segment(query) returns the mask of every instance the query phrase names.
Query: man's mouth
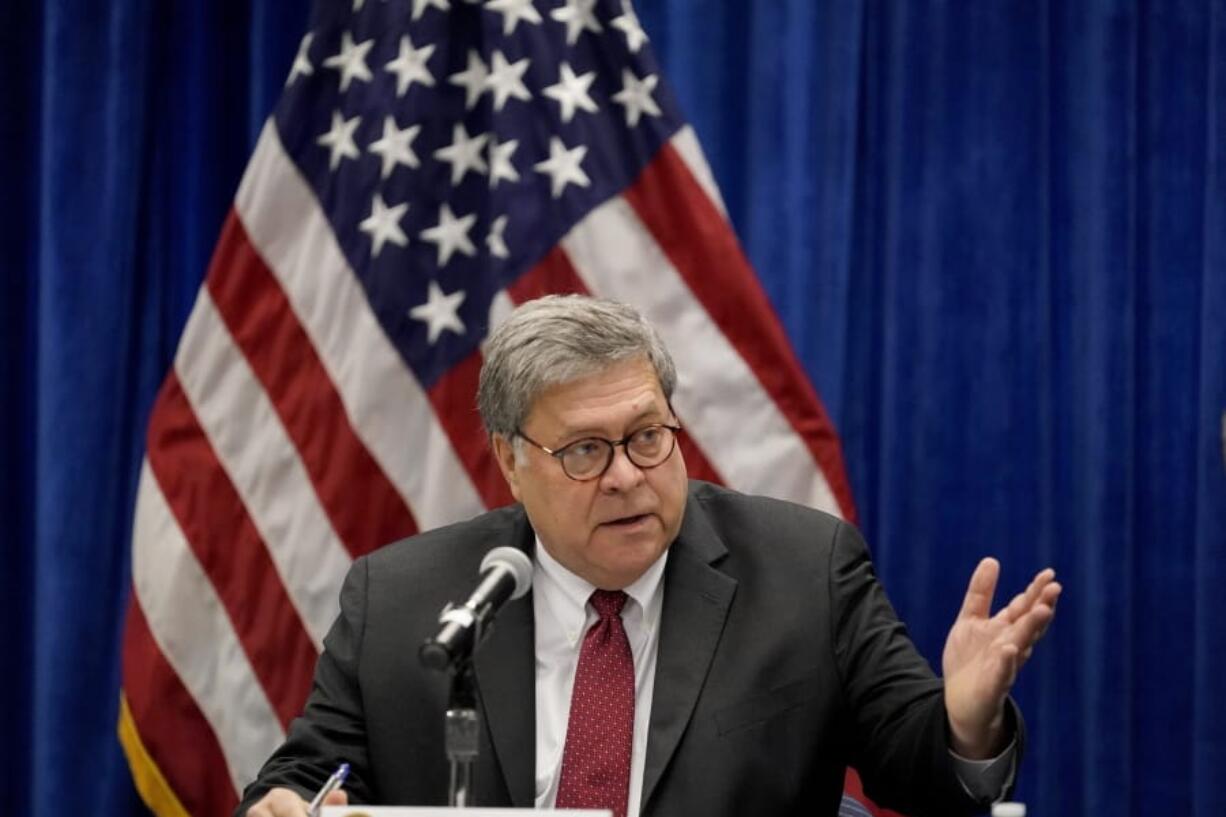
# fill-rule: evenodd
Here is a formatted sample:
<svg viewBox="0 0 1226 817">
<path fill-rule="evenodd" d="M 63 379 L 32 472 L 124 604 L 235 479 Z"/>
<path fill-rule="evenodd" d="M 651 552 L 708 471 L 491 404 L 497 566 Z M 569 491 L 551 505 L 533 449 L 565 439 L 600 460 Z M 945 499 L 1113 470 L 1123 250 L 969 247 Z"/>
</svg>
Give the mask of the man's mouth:
<svg viewBox="0 0 1226 817">
<path fill-rule="evenodd" d="M 622 517 L 603 523 L 605 526 L 617 528 L 631 527 L 647 519 L 648 514 L 639 514 Z"/>
</svg>

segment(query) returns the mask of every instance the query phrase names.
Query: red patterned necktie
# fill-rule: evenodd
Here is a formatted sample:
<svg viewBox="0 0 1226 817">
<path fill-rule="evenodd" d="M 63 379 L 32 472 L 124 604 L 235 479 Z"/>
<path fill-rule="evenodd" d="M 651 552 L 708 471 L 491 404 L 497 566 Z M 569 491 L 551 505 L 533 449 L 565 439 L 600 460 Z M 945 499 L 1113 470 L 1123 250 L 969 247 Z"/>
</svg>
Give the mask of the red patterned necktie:
<svg viewBox="0 0 1226 817">
<path fill-rule="evenodd" d="M 635 694 L 633 658 L 620 615 L 627 598 L 623 591 L 595 590 L 589 601 L 601 618 L 586 633 L 580 654 L 573 689 L 556 804 L 558 808 L 609 809 L 618 817 L 625 817 L 627 810 L 633 731 Z"/>
</svg>

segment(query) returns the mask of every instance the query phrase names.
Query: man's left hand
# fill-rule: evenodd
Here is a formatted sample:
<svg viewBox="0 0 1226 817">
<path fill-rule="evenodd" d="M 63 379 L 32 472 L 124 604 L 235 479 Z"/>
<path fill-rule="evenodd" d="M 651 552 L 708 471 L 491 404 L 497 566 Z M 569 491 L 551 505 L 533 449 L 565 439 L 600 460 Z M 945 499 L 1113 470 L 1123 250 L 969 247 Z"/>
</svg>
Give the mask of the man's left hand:
<svg viewBox="0 0 1226 817">
<path fill-rule="evenodd" d="M 942 660 L 945 685 L 945 700 L 954 752 L 969 759 L 985 759 L 995 756 L 1005 747 L 1004 714 L 1005 700 L 1019 670 L 1052 620 L 1061 587 L 1054 579 L 1055 573 L 1050 567 L 1038 573 L 1027 588 L 994 616 L 990 612 L 1001 566 L 995 559 L 985 558 L 980 562 L 971 578 L 963 605 L 946 641 Z"/>
</svg>

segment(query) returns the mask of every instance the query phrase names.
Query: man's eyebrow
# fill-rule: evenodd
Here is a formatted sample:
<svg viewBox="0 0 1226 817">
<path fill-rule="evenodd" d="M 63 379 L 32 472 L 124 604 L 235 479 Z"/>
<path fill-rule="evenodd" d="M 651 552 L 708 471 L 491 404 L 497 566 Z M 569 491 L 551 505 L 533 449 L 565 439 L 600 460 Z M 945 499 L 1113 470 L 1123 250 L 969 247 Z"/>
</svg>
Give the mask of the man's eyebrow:
<svg viewBox="0 0 1226 817">
<path fill-rule="evenodd" d="M 668 410 L 653 405 L 646 408 L 631 418 L 622 433 L 627 434 L 645 426 L 657 423 L 662 423 L 668 419 Z M 581 427 L 571 430 L 564 430 L 559 439 L 566 441 L 561 444 L 566 446 L 572 442 L 591 437 L 606 438 L 604 430 L 591 427 Z M 660 420 L 650 419 L 655 414 Z"/>
</svg>

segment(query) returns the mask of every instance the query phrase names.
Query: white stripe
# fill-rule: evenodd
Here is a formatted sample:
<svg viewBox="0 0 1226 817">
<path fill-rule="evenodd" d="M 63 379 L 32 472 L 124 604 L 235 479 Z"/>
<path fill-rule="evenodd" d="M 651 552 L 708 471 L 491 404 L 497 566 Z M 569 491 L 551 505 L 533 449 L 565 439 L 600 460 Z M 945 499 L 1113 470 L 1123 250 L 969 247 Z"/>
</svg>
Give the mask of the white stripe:
<svg viewBox="0 0 1226 817">
<path fill-rule="evenodd" d="M 841 516 L 841 511 L 813 455 L 751 370 L 705 311 L 631 207 L 620 195 L 597 207 L 560 242 L 576 270 L 591 292 L 635 305 L 660 332 L 677 363 L 679 381 L 673 402 L 686 428 L 729 486 L 749 493 L 762 494 L 803 503 Z"/>
<path fill-rule="evenodd" d="M 134 524 L 132 573 L 135 592 L 157 646 L 197 704 L 219 742 L 236 792 L 241 792 L 284 738 L 279 721 L 243 650 L 220 599 L 188 545 L 169 508 L 146 459 L 142 464 Z"/>
<path fill-rule="evenodd" d="M 491 301 L 488 319 L 488 333 L 482 343 L 482 350 L 484 355 L 485 344 L 490 334 L 509 317 L 516 305 L 507 290 L 503 289 L 498 291 Z"/>
<path fill-rule="evenodd" d="M 726 220 L 729 218 L 717 184 L 695 132 L 691 126 L 687 125 L 677 131 L 670 141 L 695 179 Z"/>
<path fill-rule="evenodd" d="M 202 288 L 188 321 L 175 360 L 175 371 L 214 452 L 241 498 L 317 651 L 322 648 L 322 639 L 339 612 L 339 591 L 352 559 L 322 509 L 304 464 L 262 387 L 233 340 L 206 287 Z"/>
<path fill-rule="evenodd" d="M 236 197 L 236 210 L 254 246 L 277 278 L 301 324 L 311 340 L 339 394 L 355 432 L 395 486 L 423 530 L 478 514 L 485 509 L 472 481 L 456 454 L 418 381 L 404 363 L 373 314 L 363 288 L 347 262 L 313 193 L 286 154 L 272 119 L 263 130 Z"/>
</svg>

